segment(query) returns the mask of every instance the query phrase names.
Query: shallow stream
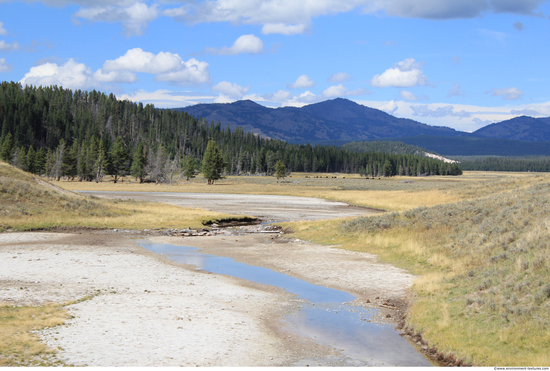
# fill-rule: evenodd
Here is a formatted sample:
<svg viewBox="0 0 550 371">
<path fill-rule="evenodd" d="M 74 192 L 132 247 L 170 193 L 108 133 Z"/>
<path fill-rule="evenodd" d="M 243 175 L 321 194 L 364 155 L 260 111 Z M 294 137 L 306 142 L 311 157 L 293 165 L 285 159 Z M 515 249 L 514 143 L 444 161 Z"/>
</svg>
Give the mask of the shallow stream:
<svg viewBox="0 0 550 371">
<path fill-rule="evenodd" d="M 204 254 L 197 248 L 167 244 L 153 243 L 147 240 L 136 240 L 138 245 L 178 263 L 189 264 L 209 272 L 232 276 L 262 284 L 276 286 L 296 295 L 305 301 L 300 310 L 286 317 L 289 330 L 315 341 L 320 344 L 330 346 L 340 351 L 341 358 L 326 360 L 305 360 L 295 366 L 328 366 L 335 365 L 364 366 L 431 366 L 430 362 L 405 339 L 401 337 L 392 325 L 385 325 L 369 322 L 377 310 L 348 304 L 356 299 L 353 295 L 342 291 L 311 284 L 305 281 L 265 268 L 239 263 L 230 258 Z"/>
</svg>

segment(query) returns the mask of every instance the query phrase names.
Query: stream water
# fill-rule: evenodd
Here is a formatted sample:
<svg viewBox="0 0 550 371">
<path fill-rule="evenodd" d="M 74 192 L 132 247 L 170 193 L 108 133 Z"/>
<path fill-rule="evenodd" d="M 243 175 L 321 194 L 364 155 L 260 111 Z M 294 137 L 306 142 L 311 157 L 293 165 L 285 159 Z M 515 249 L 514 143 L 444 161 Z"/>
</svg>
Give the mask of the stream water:
<svg viewBox="0 0 550 371">
<path fill-rule="evenodd" d="M 354 366 L 431 366 L 430 362 L 405 339 L 401 337 L 392 325 L 385 325 L 369 322 L 376 310 L 348 304 L 356 298 L 352 295 L 345 292 L 317 285 L 265 268 L 239 263 L 229 258 L 203 254 L 198 248 L 154 243 L 147 240 L 136 240 L 138 245 L 178 263 L 190 264 L 209 272 L 227 275 L 263 284 L 276 286 L 296 295 L 305 301 L 300 310 L 286 317 L 288 329 L 302 336 L 313 339 L 320 344 L 327 345 L 339 350 L 342 355 L 340 359 L 324 360 L 303 360 L 309 365 L 329 366 L 336 364 Z M 300 362 L 299 366 L 306 366 Z"/>
</svg>

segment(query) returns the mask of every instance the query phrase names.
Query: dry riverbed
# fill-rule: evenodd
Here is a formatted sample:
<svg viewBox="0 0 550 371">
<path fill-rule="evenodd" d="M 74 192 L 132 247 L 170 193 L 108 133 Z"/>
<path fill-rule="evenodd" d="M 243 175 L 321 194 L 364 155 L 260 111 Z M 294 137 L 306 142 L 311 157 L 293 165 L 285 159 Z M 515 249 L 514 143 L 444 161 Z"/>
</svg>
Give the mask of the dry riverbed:
<svg viewBox="0 0 550 371">
<path fill-rule="evenodd" d="M 284 330 L 282 317 L 298 309 L 300 301 L 283 290 L 225 276 L 197 271 L 194 267 L 173 263 L 138 246 L 130 239 L 119 232 L 107 231 L 74 231 L 70 233 L 0 233 L 0 302 L 16 305 L 40 305 L 50 302 L 60 303 L 78 300 L 89 295 L 90 299 L 66 306 L 72 318 L 64 325 L 43 331 L 39 334 L 47 345 L 58 350 L 58 357 L 67 364 L 97 366 L 234 366 L 346 365 L 337 350 L 316 344 Z M 224 255 L 246 263 L 266 267 L 318 284 L 347 291 L 357 296 L 362 304 L 383 310 L 377 318 L 379 322 L 395 321 L 402 312 L 401 304 L 413 277 L 393 267 L 377 263 L 375 257 L 270 235 L 182 237 L 149 237 L 152 241 L 200 247 L 206 253 Z"/>
</svg>

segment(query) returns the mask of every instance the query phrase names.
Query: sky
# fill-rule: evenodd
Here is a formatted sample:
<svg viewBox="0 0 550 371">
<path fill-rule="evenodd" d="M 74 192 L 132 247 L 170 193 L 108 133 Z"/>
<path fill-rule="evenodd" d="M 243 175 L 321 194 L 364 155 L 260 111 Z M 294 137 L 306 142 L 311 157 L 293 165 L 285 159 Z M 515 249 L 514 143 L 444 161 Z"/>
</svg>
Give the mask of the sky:
<svg viewBox="0 0 550 371">
<path fill-rule="evenodd" d="M 433 125 L 471 132 L 489 124 L 522 115 L 550 117 L 550 5 L 547 0 L 189 0 L 136 1 L 132 0 L 34 0 L 20 1 L 0 0 L 0 80 L 36 86 L 58 85 L 68 89 L 95 90 L 114 94 L 117 98 L 152 104 L 160 108 L 182 107 L 199 103 L 228 103 L 247 98 L 268 107 L 302 106 L 340 97 L 402 117 Z"/>
</svg>

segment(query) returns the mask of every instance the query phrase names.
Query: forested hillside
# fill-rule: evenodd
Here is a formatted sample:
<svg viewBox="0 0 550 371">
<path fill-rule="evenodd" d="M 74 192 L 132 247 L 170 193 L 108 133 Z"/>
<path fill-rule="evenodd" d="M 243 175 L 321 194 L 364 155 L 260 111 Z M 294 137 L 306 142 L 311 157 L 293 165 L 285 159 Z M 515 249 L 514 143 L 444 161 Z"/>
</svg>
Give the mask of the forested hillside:
<svg viewBox="0 0 550 371">
<path fill-rule="evenodd" d="M 2 125 L 0 140 L 0 158 L 26 170 L 56 178 L 64 177 L 81 180 L 99 180 L 106 174 L 115 176 L 115 180 L 120 176 L 132 175 L 140 180 L 165 181 L 183 168 L 200 168 L 208 142 L 214 139 L 223 157 L 226 174 L 256 173 L 261 174 L 272 174 L 277 160 L 282 160 L 288 171 L 365 173 L 373 176 L 412 175 L 461 175 L 460 167 L 420 156 L 379 153 L 358 153 L 330 146 L 292 145 L 280 140 L 265 139 L 236 127 L 234 131 L 181 112 L 159 109 L 151 105 L 118 100 L 113 94 L 107 95 L 100 92 L 73 91 L 57 87 L 23 87 L 17 83 L 1 82 L 0 87 L 0 121 Z"/>
<path fill-rule="evenodd" d="M 356 152 L 372 152 L 370 151 L 387 153 L 402 154 L 419 155 L 423 155 L 427 150 L 417 146 L 409 145 L 399 141 L 366 141 L 362 142 L 353 142 L 347 143 L 342 146 L 344 149 Z"/>
</svg>

